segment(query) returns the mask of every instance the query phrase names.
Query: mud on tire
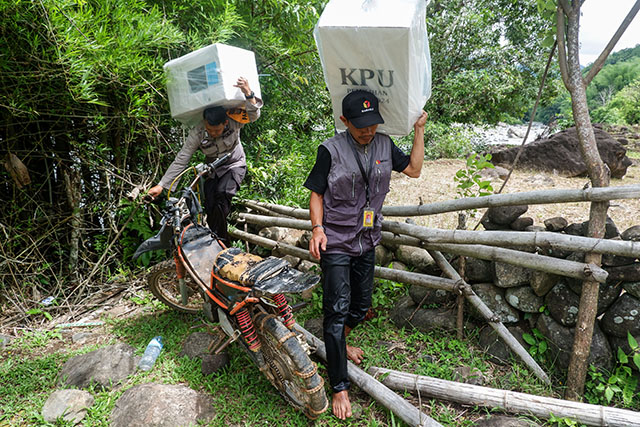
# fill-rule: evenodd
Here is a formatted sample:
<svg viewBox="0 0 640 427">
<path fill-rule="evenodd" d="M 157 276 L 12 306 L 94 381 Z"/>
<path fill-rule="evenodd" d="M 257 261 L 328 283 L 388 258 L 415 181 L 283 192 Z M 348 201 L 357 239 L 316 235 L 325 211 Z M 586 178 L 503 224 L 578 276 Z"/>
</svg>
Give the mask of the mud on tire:
<svg viewBox="0 0 640 427">
<path fill-rule="evenodd" d="M 267 377 L 289 404 L 301 411 L 310 419 L 315 419 L 328 408 L 328 401 L 324 387 L 324 381 L 317 371 L 317 366 L 311 359 L 300 343 L 296 333 L 286 328 L 276 316 L 258 312 L 253 319 L 261 344 L 261 351 L 270 371 L 265 373 Z"/>
</svg>

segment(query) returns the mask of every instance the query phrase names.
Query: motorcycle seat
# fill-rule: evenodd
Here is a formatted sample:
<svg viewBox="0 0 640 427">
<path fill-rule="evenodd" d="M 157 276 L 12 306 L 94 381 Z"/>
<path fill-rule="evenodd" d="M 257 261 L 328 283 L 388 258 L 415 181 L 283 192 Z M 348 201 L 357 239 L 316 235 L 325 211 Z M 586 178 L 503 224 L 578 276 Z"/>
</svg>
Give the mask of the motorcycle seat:
<svg viewBox="0 0 640 427">
<path fill-rule="evenodd" d="M 214 261 L 214 274 L 247 287 L 251 287 L 258 282 L 264 281 L 277 275 L 290 265 L 288 262 L 282 259 L 271 256 L 266 258 L 244 252 L 239 248 L 232 247 L 219 252 Z"/>
</svg>

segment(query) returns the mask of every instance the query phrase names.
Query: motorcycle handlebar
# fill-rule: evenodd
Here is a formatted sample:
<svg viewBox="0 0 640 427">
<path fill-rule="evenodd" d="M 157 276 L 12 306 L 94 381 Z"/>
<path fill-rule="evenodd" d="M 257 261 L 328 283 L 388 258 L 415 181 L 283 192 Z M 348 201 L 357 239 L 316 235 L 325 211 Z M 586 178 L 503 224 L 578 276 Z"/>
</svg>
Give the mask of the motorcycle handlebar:
<svg viewBox="0 0 640 427">
<path fill-rule="evenodd" d="M 200 164 L 196 166 L 196 168 L 199 174 L 209 174 L 214 172 L 218 167 L 226 162 L 230 157 L 232 153 L 228 153 L 210 163 L 206 164 Z"/>
</svg>

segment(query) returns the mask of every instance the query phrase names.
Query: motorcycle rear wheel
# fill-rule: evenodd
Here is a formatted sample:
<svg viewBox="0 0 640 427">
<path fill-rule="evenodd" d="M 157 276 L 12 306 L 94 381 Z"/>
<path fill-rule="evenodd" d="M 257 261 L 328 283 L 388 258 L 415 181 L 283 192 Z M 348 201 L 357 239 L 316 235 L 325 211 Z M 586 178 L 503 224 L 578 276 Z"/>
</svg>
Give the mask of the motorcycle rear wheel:
<svg viewBox="0 0 640 427">
<path fill-rule="evenodd" d="M 260 312 L 253 317 L 254 324 L 261 343 L 261 351 L 269 370 L 263 373 L 280 393 L 288 403 L 311 419 L 315 419 L 328 408 L 328 401 L 324 387 L 324 382 L 317 371 L 317 366 L 311 359 L 300 343 L 295 333 L 291 331 L 275 316 Z"/>
<path fill-rule="evenodd" d="M 204 301 L 197 284 L 191 278 L 188 274 L 185 277 L 185 282 L 187 286 L 188 296 L 186 303 L 183 303 L 174 260 L 169 259 L 157 264 L 153 266 L 147 276 L 149 288 L 154 296 L 162 302 L 173 309 L 183 312 L 196 314 L 202 310 Z"/>
</svg>

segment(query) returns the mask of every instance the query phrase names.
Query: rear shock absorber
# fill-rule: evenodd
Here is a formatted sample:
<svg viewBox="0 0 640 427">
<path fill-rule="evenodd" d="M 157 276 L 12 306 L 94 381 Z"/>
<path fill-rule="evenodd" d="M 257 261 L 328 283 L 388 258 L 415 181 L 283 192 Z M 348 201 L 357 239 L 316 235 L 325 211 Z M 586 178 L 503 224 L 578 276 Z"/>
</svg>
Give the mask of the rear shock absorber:
<svg viewBox="0 0 640 427">
<path fill-rule="evenodd" d="M 295 320 L 292 313 L 292 310 L 285 297 L 283 294 L 277 294 L 273 295 L 273 301 L 277 304 L 280 316 L 282 317 L 284 325 L 289 329 L 292 329 L 295 324 Z"/>
<path fill-rule="evenodd" d="M 240 328 L 240 330 L 248 346 L 250 351 L 256 352 L 261 349 L 261 344 L 259 340 L 249 313 L 247 309 L 245 308 L 238 311 L 235 316 Z"/>
</svg>

